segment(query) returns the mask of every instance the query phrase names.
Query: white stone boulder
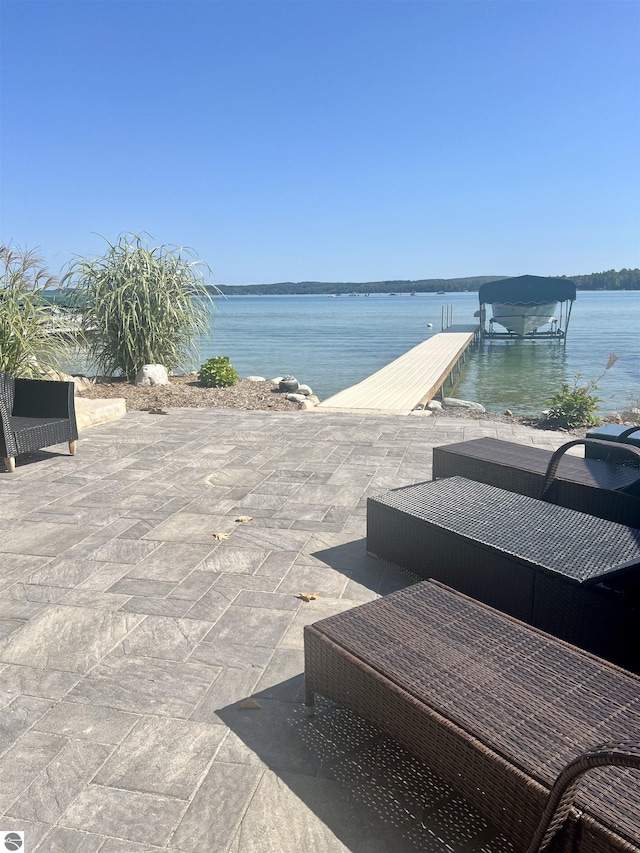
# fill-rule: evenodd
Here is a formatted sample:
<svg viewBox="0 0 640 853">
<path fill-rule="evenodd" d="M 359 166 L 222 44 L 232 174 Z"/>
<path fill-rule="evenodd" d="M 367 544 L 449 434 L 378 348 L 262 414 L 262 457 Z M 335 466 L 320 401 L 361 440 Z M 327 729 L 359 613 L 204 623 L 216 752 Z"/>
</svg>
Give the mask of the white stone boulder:
<svg viewBox="0 0 640 853">
<path fill-rule="evenodd" d="M 426 408 L 432 411 L 441 411 L 443 407 L 441 402 L 437 400 L 430 400 L 427 404 Z"/>
<path fill-rule="evenodd" d="M 305 384 L 299 384 L 297 391 L 297 393 L 302 394 L 306 396 L 309 396 L 313 394 L 311 387 Z"/>
<path fill-rule="evenodd" d="M 259 383 L 264 382 L 266 381 L 265 377 L 257 376 L 249 376 L 245 378 L 249 381 Z"/>
<path fill-rule="evenodd" d="M 160 364 L 148 364 L 141 367 L 135 378 L 134 385 L 145 387 L 169 384 L 169 377 L 166 367 Z"/>
<path fill-rule="evenodd" d="M 292 402 L 301 403 L 306 401 L 306 395 L 292 392 L 285 395 L 285 399 Z"/>
<path fill-rule="evenodd" d="M 443 398 L 442 403 L 445 408 L 449 407 L 452 408 L 465 408 L 473 411 L 484 412 L 487 410 L 480 404 L 475 402 L 462 400 L 461 399 L 445 397 L 447 398 Z"/>
</svg>

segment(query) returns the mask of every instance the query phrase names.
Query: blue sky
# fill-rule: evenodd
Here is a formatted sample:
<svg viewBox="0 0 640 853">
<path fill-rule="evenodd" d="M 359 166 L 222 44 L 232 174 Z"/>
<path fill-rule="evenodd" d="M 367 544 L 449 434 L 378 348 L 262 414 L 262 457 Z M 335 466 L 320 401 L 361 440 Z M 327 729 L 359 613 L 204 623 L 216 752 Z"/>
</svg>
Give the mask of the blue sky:
<svg viewBox="0 0 640 853">
<path fill-rule="evenodd" d="M 4 241 L 40 250 L 54 274 L 75 254 L 101 254 L 100 234 L 113 241 L 121 231 L 148 232 L 156 242 L 189 245 L 212 267 L 216 283 L 235 284 L 292 280 L 356 281 L 494 274 L 575 274 L 640 265 L 640 2 L 579 0 L 283 0 L 165 0 L 0 0 L 2 34 L 1 179 L 0 235 Z"/>
</svg>

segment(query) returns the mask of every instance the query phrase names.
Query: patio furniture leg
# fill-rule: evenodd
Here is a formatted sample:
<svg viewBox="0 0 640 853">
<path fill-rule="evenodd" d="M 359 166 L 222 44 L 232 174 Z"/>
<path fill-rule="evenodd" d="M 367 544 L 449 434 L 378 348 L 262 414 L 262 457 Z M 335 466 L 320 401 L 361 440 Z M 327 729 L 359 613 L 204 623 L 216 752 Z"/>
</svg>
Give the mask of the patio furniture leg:
<svg viewBox="0 0 640 853">
<path fill-rule="evenodd" d="M 69 451 L 72 456 L 76 455 L 77 445 L 77 440 L 73 440 L 69 442 Z"/>
<path fill-rule="evenodd" d="M 305 699 L 306 713 L 308 717 L 314 716 L 315 712 L 315 693 L 312 689 L 305 688 Z"/>
<path fill-rule="evenodd" d="M 15 471 L 15 457 L 5 457 L 3 458 L 5 469 L 7 472 L 11 473 Z"/>
</svg>

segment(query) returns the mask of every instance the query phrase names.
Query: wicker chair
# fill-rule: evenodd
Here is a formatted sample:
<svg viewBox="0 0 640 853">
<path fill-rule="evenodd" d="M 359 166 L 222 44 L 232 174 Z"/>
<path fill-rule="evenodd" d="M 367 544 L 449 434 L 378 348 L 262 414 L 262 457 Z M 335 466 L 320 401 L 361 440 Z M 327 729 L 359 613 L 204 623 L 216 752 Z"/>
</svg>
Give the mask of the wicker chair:
<svg viewBox="0 0 640 853">
<path fill-rule="evenodd" d="M 7 472 L 14 472 L 16 456 L 62 443 L 67 441 L 71 455 L 75 455 L 78 436 L 74 400 L 74 382 L 68 382 L 15 378 L 0 370 L 0 452 Z"/>
<path fill-rule="evenodd" d="M 315 692 L 351 709 L 415 754 L 480 810 L 521 851 L 532 853 L 640 853 L 640 745 L 638 723 L 640 678 L 439 584 L 429 580 L 304 627 L 306 706 L 313 713 Z"/>
<path fill-rule="evenodd" d="M 544 449 L 490 438 L 483 438 L 433 448 L 433 479 L 437 479 L 459 476 L 539 499 L 615 522 L 640 528 L 640 448 L 621 443 L 615 445 L 616 461 L 603 461 L 603 456 L 611 451 L 613 442 L 586 438 L 569 441 L 552 453 Z M 569 448 L 584 444 L 586 454 L 591 454 L 590 458 L 578 458 L 565 455 Z"/>
<path fill-rule="evenodd" d="M 630 427 L 622 425 L 610 424 L 605 424 L 587 431 L 586 437 L 596 439 L 607 442 L 606 448 L 600 445 L 592 448 L 587 447 L 585 452 L 586 458 L 601 459 L 608 461 L 616 461 L 615 456 L 618 443 L 625 443 L 640 448 L 640 426 L 636 426 Z"/>
</svg>

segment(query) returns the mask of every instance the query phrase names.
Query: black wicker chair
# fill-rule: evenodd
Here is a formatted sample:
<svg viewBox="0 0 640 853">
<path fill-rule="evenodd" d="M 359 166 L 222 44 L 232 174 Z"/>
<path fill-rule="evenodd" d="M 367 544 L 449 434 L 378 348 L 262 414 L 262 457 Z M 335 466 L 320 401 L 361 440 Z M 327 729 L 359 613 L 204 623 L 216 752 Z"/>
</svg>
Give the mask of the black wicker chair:
<svg viewBox="0 0 640 853">
<path fill-rule="evenodd" d="M 70 455 L 75 455 L 78 436 L 74 400 L 74 382 L 14 378 L 0 370 L 0 452 L 7 472 L 14 472 L 16 456 L 68 441 Z"/>
</svg>

